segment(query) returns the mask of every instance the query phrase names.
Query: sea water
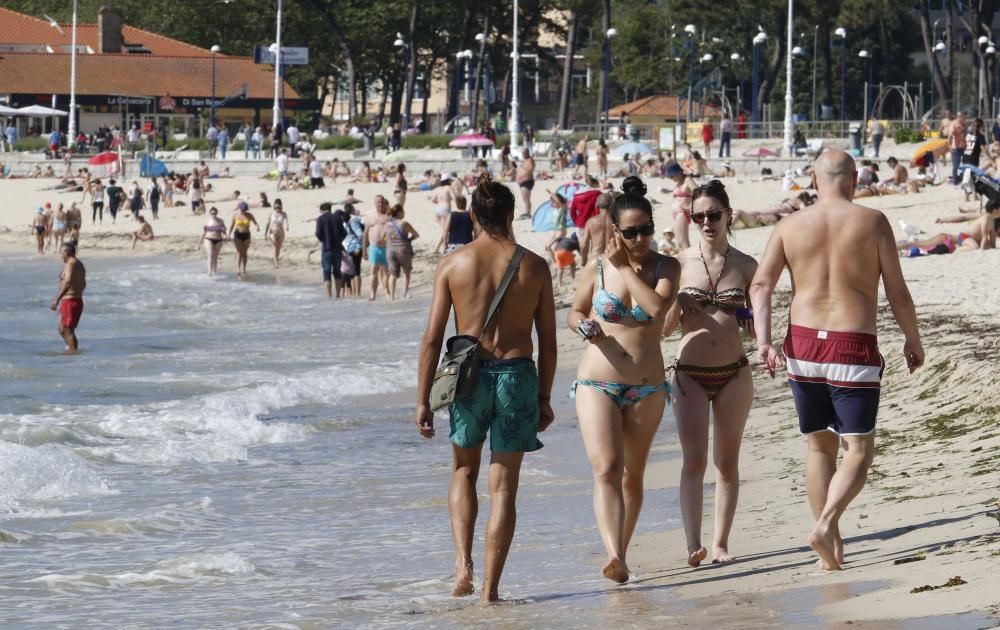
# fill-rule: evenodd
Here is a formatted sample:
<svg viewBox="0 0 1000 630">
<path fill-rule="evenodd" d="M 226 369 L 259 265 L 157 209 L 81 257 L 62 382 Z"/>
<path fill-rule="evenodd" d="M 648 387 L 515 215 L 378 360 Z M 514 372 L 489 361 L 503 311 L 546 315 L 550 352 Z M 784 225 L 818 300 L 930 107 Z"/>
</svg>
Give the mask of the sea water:
<svg viewBox="0 0 1000 630">
<path fill-rule="evenodd" d="M 603 555 L 591 507 L 591 478 L 563 377 L 554 396 L 558 422 L 541 436 L 547 447 L 524 458 L 516 534 L 501 585 L 501 595 L 519 603 L 491 611 L 449 595 L 454 559 L 447 509 L 450 456 L 446 418 L 437 418 L 438 436 L 430 442 L 419 437 L 412 422 L 417 352 L 428 306 L 426 298 L 400 302 L 326 301 L 317 285 L 284 284 L 274 274 L 239 282 L 229 273 L 210 280 L 200 265 L 171 258 L 86 258 L 88 281 L 78 356 L 66 357 L 49 304 L 57 290 L 60 260 L 6 254 L 0 266 L 0 625 L 154 627 L 268 626 L 273 627 L 395 626 L 454 627 L 492 620 L 523 627 L 652 623 L 671 614 L 669 589 L 653 589 L 632 600 L 598 576 Z M 638 533 L 679 527 L 675 490 L 649 490 Z M 475 555 L 480 580 L 483 532 L 489 505 L 483 464 Z M 673 422 L 666 416 L 658 439 L 674 441 Z"/>
<path fill-rule="evenodd" d="M 476 597 L 450 597 L 454 557 L 447 514 L 450 453 L 446 418 L 437 418 L 438 437 L 420 439 L 412 422 L 416 360 L 428 300 L 327 302 L 318 286 L 289 285 L 271 273 L 240 282 L 228 273 L 209 280 L 200 265 L 169 258 L 86 258 L 88 281 L 78 356 L 64 357 L 55 314 L 48 309 L 63 264 L 54 257 L 0 255 L 0 628 L 416 627 L 423 628 L 735 627 L 746 628 L 826 627 L 813 610 L 826 599 L 821 587 L 755 597 L 735 609 L 730 595 L 706 601 L 678 601 L 669 587 L 640 578 L 618 587 L 598 576 L 603 557 L 591 505 L 591 477 L 568 396 L 569 372 L 560 372 L 553 395 L 556 423 L 540 436 L 546 447 L 523 460 L 516 533 L 500 587 L 507 605 L 480 607 Z M 637 534 L 680 527 L 675 480 L 664 480 L 667 490 L 647 490 Z M 993 623 L 980 614 L 872 626 L 980 628 Z M 489 507 L 484 459 L 474 557 L 481 580 L 483 532 Z M 856 580 L 829 597 L 838 600 L 885 586 Z M 674 422 L 667 411 L 655 444 L 676 441 Z"/>
</svg>

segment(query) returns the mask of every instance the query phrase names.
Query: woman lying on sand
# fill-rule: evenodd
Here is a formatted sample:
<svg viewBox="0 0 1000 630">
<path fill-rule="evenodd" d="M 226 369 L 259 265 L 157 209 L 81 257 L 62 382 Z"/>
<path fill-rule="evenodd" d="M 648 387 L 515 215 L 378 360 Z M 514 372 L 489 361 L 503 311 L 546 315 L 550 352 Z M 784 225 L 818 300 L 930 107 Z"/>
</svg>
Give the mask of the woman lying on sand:
<svg viewBox="0 0 1000 630">
<path fill-rule="evenodd" d="M 804 191 L 795 197 L 783 200 L 768 209 L 751 211 L 732 209 L 733 227 L 751 228 L 775 224 L 783 218 L 814 203 L 816 199 L 815 193 Z"/>
</svg>

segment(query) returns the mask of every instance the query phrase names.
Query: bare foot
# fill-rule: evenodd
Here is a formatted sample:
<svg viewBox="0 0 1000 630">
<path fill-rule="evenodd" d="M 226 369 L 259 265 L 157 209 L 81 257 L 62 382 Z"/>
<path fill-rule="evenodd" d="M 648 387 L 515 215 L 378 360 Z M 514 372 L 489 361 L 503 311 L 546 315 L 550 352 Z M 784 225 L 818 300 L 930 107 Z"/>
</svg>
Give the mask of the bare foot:
<svg viewBox="0 0 1000 630">
<path fill-rule="evenodd" d="M 844 560 L 844 547 L 843 540 L 840 534 L 838 525 L 833 531 L 834 539 L 834 549 L 835 557 L 839 565 L 843 566 Z"/>
<path fill-rule="evenodd" d="M 497 591 L 491 591 L 487 588 L 483 588 L 480 595 L 480 604 L 496 604 L 499 600 L 499 596 Z"/>
<path fill-rule="evenodd" d="M 726 564 L 734 561 L 735 557 L 729 553 L 726 547 L 715 545 L 713 548 L 713 557 L 712 564 Z"/>
<path fill-rule="evenodd" d="M 707 550 L 704 546 L 696 545 L 688 546 L 688 564 L 693 567 L 698 567 L 703 560 L 707 557 Z"/>
<path fill-rule="evenodd" d="M 611 559 L 602 569 L 602 575 L 608 579 L 620 584 L 629 581 L 629 572 L 627 567 L 623 561 L 619 559 Z"/>
<path fill-rule="evenodd" d="M 474 592 L 473 579 L 473 566 L 471 564 L 463 566 L 456 566 L 456 576 L 452 592 L 452 596 L 459 597 L 470 595 Z"/>
<path fill-rule="evenodd" d="M 830 528 L 818 522 L 808 537 L 808 542 L 811 548 L 818 553 L 822 562 L 818 565 L 821 570 L 840 570 L 841 568 L 836 556 L 834 545 L 835 538 L 834 533 Z"/>
</svg>

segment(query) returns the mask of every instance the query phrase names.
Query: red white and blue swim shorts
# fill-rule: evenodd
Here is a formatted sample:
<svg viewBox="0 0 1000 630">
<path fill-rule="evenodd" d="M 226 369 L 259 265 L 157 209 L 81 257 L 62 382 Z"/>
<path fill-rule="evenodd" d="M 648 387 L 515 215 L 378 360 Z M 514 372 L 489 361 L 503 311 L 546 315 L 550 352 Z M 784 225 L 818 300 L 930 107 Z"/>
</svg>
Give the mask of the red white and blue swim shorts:
<svg viewBox="0 0 1000 630">
<path fill-rule="evenodd" d="M 799 419 L 800 431 L 805 434 L 828 430 L 842 436 L 866 435 L 874 432 L 880 397 L 880 382 L 884 367 L 884 360 L 878 349 L 876 336 L 871 334 L 817 330 L 791 324 L 783 348 L 787 364 L 787 371 Z"/>
</svg>

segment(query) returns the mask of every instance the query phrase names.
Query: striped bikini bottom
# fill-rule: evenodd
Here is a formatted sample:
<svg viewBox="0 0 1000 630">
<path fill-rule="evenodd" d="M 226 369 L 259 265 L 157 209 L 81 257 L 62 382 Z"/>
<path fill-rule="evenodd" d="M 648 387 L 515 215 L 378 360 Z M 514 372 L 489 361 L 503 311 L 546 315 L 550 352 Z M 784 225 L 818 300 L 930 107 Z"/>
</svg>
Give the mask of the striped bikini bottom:
<svg viewBox="0 0 1000 630">
<path fill-rule="evenodd" d="M 731 380 L 736 377 L 742 368 L 749 365 L 748 359 L 744 356 L 737 361 L 723 366 L 699 366 L 676 363 L 671 367 L 677 372 L 682 372 L 692 380 L 701 386 L 711 402 Z M 678 380 L 678 387 L 682 393 L 686 393 Z"/>
</svg>

